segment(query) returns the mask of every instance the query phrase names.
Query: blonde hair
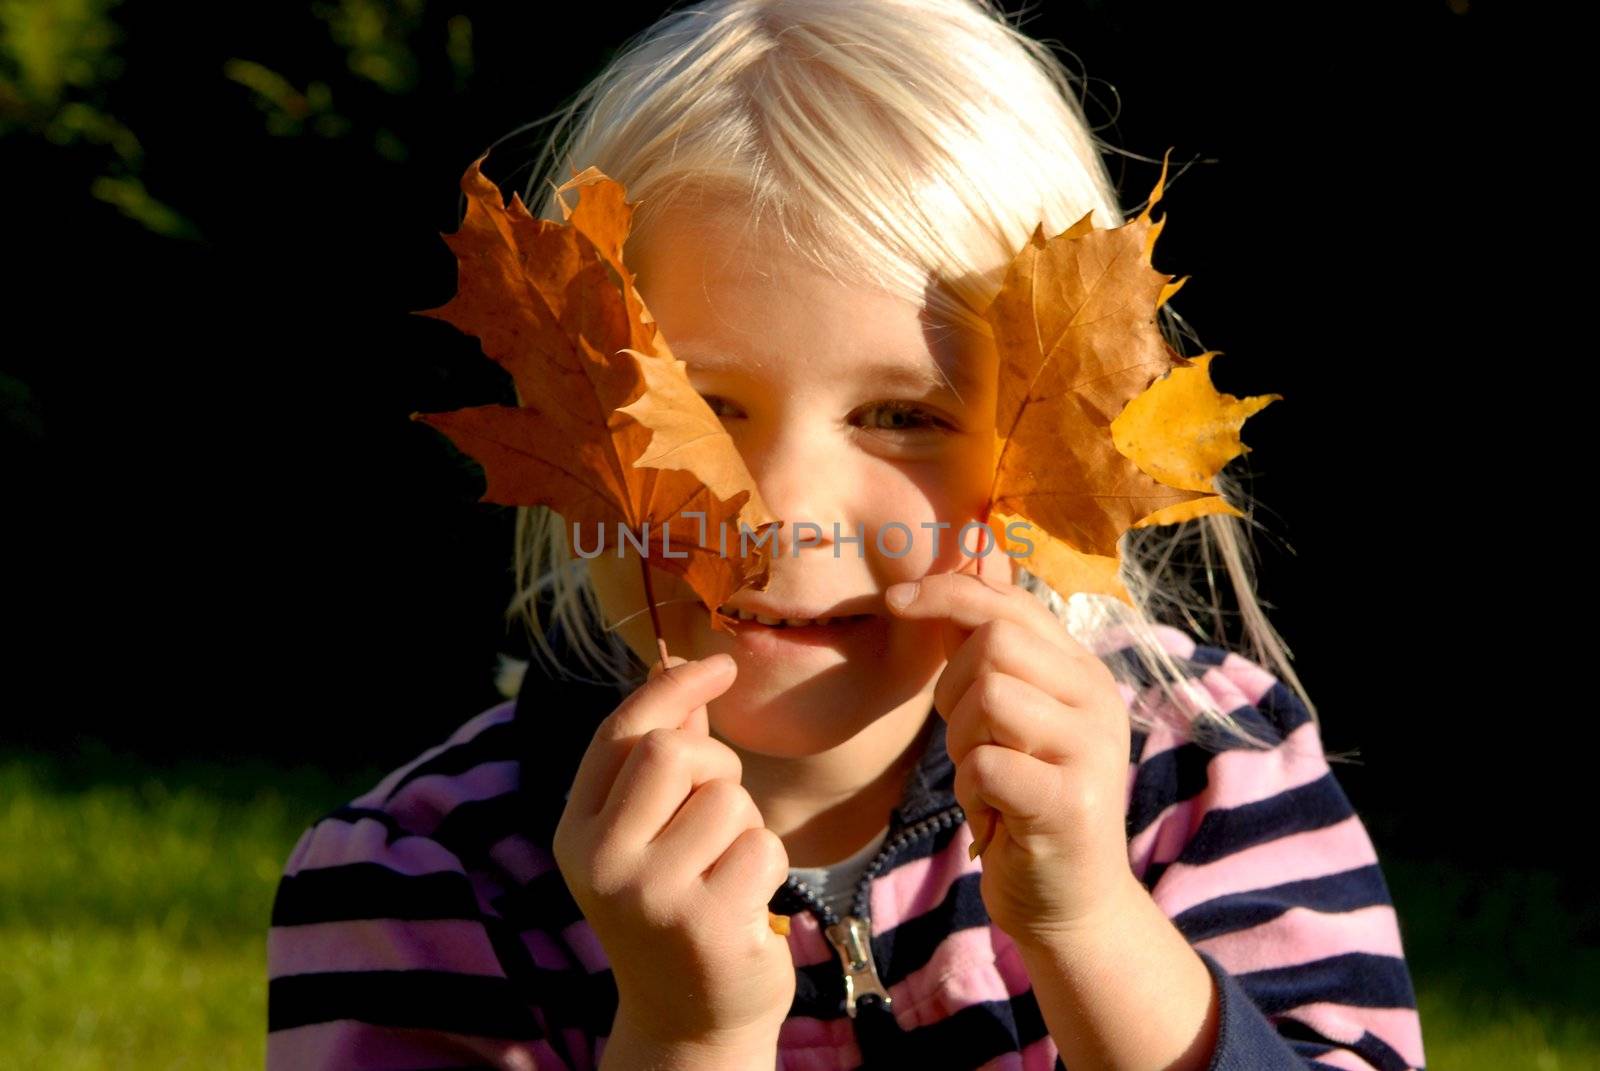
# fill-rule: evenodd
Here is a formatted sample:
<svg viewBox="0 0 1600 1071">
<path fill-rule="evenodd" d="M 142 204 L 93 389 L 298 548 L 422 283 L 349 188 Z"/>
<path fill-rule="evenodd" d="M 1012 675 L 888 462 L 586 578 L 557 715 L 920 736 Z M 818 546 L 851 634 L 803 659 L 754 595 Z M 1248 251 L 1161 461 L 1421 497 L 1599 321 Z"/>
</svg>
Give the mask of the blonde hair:
<svg viewBox="0 0 1600 1071">
<path fill-rule="evenodd" d="M 1038 223 L 1053 236 L 1091 211 L 1096 227 L 1117 227 L 1126 220 L 1099 152 L 1104 146 L 1087 124 L 1071 75 L 1047 44 L 1024 35 L 990 0 L 703 0 L 668 12 L 624 45 L 593 81 L 540 123 L 554 121 L 521 198 L 544 219 L 563 220 L 554 188 L 590 164 L 623 183 L 636 208 L 633 235 L 641 234 L 682 195 L 732 197 L 749 208 L 749 226 L 773 224 L 791 249 L 837 279 L 880 287 L 992 338 L 981 312 L 997 292 L 1006 267 Z M 1315 722 L 1316 710 L 1290 664 L 1291 652 L 1268 620 L 1254 589 L 1249 499 L 1237 477 L 1224 470 L 1215 489 L 1248 516 L 1216 516 L 1124 534 L 1122 580 L 1137 606 L 1080 592 L 1067 599 L 1024 570 L 1018 583 L 1040 597 L 1076 639 L 1099 652 L 1107 634 L 1132 647 L 1142 671 L 1118 658 L 1107 662 L 1119 679 L 1136 684 L 1135 725 L 1150 726 L 1149 702 L 1191 712 L 1184 727 L 1198 740 L 1214 734 L 1258 747 L 1272 744 L 1218 708 L 1157 635 L 1156 622 L 1181 621 L 1202 641 L 1226 646 L 1225 615 L 1236 612 L 1244 625 L 1239 650 L 1289 686 Z M 641 679 L 646 667 L 605 621 L 584 561 L 569 558 L 559 515 L 542 506 L 516 509 L 515 596 L 506 614 L 527 624 L 535 659 L 557 677 L 577 678 L 550 642 L 559 631 L 567 652 L 604 683 L 625 686 Z M 1160 328 L 1178 352 L 1197 337 L 1168 301 Z M 1239 610 L 1225 611 L 1217 573 L 1223 572 Z M 1204 575 L 1204 596 L 1186 570 Z"/>
</svg>

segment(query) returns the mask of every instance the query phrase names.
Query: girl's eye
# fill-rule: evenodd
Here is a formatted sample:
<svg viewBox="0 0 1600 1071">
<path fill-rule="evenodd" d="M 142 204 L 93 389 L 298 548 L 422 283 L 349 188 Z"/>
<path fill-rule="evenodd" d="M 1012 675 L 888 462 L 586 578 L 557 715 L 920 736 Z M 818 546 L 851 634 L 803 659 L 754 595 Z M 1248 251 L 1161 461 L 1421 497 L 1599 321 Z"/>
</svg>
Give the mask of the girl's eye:
<svg viewBox="0 0 1600 1071">
<path fill-rule="evenodd" d="M 880 415 L 879 419 L 866 418 L 869 430 L 898 431 L 915 431 L 942 427 L 953 430 L 952 425 L 932 410 L 916 404 L 902 401 L 885 401 L 867 406 L 857 412 Z"/>
<path fill-rule="evenodd" d="M 702 398 L 718 417 L 738 415 L 735 413 L 724 412 L 722 407 L 730 407 L 736 411 L 738 407 L 721 397 L 713 394 L 702 394 Z"/>
<path fill-rule="evenodd" d="M 956 430 L 954 425 L 933 410 L 910 402 L 889 400 L 872 404 L 857 410 L 857 414 L 866 414 L 864 427 L 870 431 L 911 432 L 939 429 Z M 737 405 L 718 395 L 707 393 L 700 395 L 717 417 L 739 417 L 744 415 Z"/>
</svg>

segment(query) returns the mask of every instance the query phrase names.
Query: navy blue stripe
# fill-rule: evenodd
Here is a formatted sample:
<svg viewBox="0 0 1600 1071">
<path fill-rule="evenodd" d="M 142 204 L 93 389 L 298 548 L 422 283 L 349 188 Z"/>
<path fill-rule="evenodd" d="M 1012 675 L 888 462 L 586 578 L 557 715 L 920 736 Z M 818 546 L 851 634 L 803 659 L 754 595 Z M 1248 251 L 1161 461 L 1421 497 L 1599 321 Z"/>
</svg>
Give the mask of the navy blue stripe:
<svg viewBox="0 0 1600 1071">
<path fill-rule="evenodd" d="M 444 971 L 422 969 L 402 971 L 353 971 L 288 975 L 268 981 L 268 1032 L 347 1018 L 382 1026 L 440 1030 L 498 1038 L 537 1040 L 546 1036 L 513 985 L 503 978 Z"/>
<path fill-rule="evenodd" d="M 1331 1002 L 1363 1007 L 1392 1008 L 1416 1008 L 1415 996 L 1403 959 L 1388 955 L 1354 952 L 1284 967 L 1234 974 L 1257 1005 L 1268 1015 L 1277 1014 L 1310 1002 Z"/>
<path fill-rule="evenodd" d="M 1309 784 L 1279 792 L 1269 798 L 1236 807 L 1214 809 L 1207 812 L 1176 860 L 1184 864 L 1197 865 L 1213 862 L 1245 849 L 1293 834 L 1327 827 L 1349 818 L 1353 813 L 1352 804 L 1329 771 Z"/>
<path fill-rule="evenodd" d="M 1369 1031 L 1364 1031 L 1354 1043 L 1338 1042 L 1328 1037 L 1310 1025 L 1291 1016 L 1283 1016 L 1274 1023 L 1278 1031 L 1298 1054 L 1311 1058 L 1323 1055 L 1331 1051 L 1354 1052 L 1380 1071 L 1409 1071 L 1411 1065 L 1392 1047 Z"/>
<path fill-rule="evenodd" d="M 1208 763 L 1220 752 L 1232 750 L 1261 750 L 1236 731 L 1207 723 L 1197 723 L 1192 730 L 1194 738 L 1146 759 L 1139 759 L 1125 823 L 1129 840 L 1138 836 L 1171 805 L 1199 796 L 1209 782 Z M 1240 730 L 1265 741 L 1277 742 L 1310 719 L 1308 710 L 1279 681 L 1263 696 L 1260 706 L 1242 705 L 1228 711 Z M 1145 741 L 1139 740 L 1136 755 L 1142 755 Z"/>
<path fill-rule="evenodd" d="M 1207 766 L 1215 754 L 1193 743 L 1186 743 L 1165 750 L 1145 760 L 1136 771 L 1127 814 L 1127 832 L 1129 840 L 1141 833 L 1169 807 L 1176 803 L 1197 796 L 1208 784 Z"/>
<path fill-rule="evenodd" d="M 1373 1064 L 1381 1071 L 1409 1071 L 1411 1065 L 1390 1045 L 1369 1031 L 1363 1031 L 1362 1035 L 1350 1048 Z"/>
<path fill-rule="evenodd" d="M 461 872 L 445 871 L 416 875 L 403 874 L 374 862 L 359 862 L 330 867 L 310 869 L 280 879 L 272 909 L 270 926 L 292 926 L 327 922 L 374 919 L 426 920 L 445 919 L 481 920 L 482 914 L 469 878 Z"/>
<path fill-rule="evenodd" d="M 1173 918 L 1174 925 L 1193 943 L 1267 922 L 1296 906 L 1331 913 L 1340 913 L 1378 905 L 1391 905 L 1391 900 L 1377 863 L 1333 874 L 1220 896 L 1193 906 Z"/>
<path fill-rule="evenodd" d="M 1284 737 L 1312 720 L 1309 710 L 1297 696 L 1281 681 L 1277 681 L 1256 701 L 1256 708 L 1270 720 Z"/>
<path fill-rule="evenodd" d="M 468 869 L 493 869 L 497 866 L 488 856 L 488 849 L 503 838 L 522 830 L 521 821 L 524 801 L 519 791 L 513 790 L 486 799 L 465 801 L 457 804 L 445 815 L 432 832 L 431 837 L 464 863 Z"/>
<path fill-rule="evenodd" d="M 519 736 L 511 720 L 507 720 L 489 726 L 468 740 L 451 746 L 438 754 L 420 762 L 403 776 L 384 797 L 383 804 L 388 805 L 410 783 L 422 777 L 433 775 L 458 776 L 479 765 L 489 762 L 501 762 L 516 759 Z"/>
<path fill-rule="evenodd" d="M 901 1033 L 898 1027 L 876 1015 L 870 1020 L 856 1022 L 866 1068 L 977 1068 L 1004 1054 L 1016 1052 L 1045 1035 L 1043 1020 L 1031 993 L 1011 1000 L 983 1002 L 964 1007 L 943 1019 Z"/>
<path fill-rule="evenodd" d="M 312 826 L 313 830 L 324 822 L 335 821 L 353 825 L 365 820 L 376 821 L 386 829 L 385 845 L 390 846 L 402 838 L 419 835 L 404 827 L 391 813 L 381 810 L 354 806 L 347 804 L 330 810 L 316 820 Z"/>
<path fill-rule="evenodd" d="M 526 986 L 521 989 L 528 1002 L 541 1010 L 552 1029 L 558 1032 L 563 1027 L 575 1027 L 590 1039 L 605 1036 L 611 1032 L 619 1003 L 619 997 L 614 973 L 609 967 L 591 974 L 578 966 L 563 970 L 535 969 Z"/>
<path fill-rule="evenodd" d="M 537 926 L 555 934 L 584 918 L 559 870 L 552 867 L 522 886 L 509 889 L 495 901 L 505 917 Z"/>
<path fill-rule="evenodd" d="M 942 945 L 960 931 L 988 927 L 990 921 L 981 896 L 979 873 L 964 874 L 952 882 L 949 890 L 937 905 L 917 917 L 908 919 L 872 938 L 873 949 L 878 963 L 880 977 L 886 985 L 894 985 L 928 964 Z"/>
<path fill-rule="evenodd" d="M 1149 731 L 1136 725 L 1131 728 L 1130 751 L 1130 765 L 1137 766 L 1140 761 L 1149 736 Z"/>
</svg>

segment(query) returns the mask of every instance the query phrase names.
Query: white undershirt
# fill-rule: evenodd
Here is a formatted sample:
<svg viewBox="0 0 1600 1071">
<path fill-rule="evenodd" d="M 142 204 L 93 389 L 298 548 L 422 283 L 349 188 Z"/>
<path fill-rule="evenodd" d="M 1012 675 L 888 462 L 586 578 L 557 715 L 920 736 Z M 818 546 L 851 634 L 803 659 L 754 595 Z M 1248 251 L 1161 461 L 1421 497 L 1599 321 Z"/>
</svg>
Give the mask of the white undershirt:
<svg viewBox="0 0 1600 1071">
<path fill-rule="evenodd" d="M 812 891 L 831 907 L 841 919 L 849 913 L 851 899 L 862 874 L 886 841 L 888 826 L 887 822 L 882 830 L 869 842 L 848 858 L 834 863 L 816 867 L 789 867 L 789 873 L 805 882 Z"/>
</svg>

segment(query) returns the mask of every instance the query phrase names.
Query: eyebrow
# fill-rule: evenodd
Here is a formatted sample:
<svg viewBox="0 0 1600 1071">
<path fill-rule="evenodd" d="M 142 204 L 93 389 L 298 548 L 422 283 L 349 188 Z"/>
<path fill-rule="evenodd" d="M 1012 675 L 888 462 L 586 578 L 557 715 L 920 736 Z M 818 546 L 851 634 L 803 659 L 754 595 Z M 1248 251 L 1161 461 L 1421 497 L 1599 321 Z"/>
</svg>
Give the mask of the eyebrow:
<svg viewBox="0 0 1600 1071">
<path fill-rule="evenodd" d="M 973 370 L 964 362 L 935 363 L 932 369 L 923 361 L 911 363 L 890 358 L 864 361 L 859 365 L 873 384 L 887 388 L 900 388 L 915 392 L 947 394 L 964 403 L 964 391 L 972 386 Z M 733 372 L 747 367 L 747 362 L 729 357 L 718 351 L 689 342 L 673 346 L 674 356 L 687 362 L 692 369 L 714 374 Z M 756 358 L 755 367 L 760 368 L 764 362 Z"/>
</svg>

